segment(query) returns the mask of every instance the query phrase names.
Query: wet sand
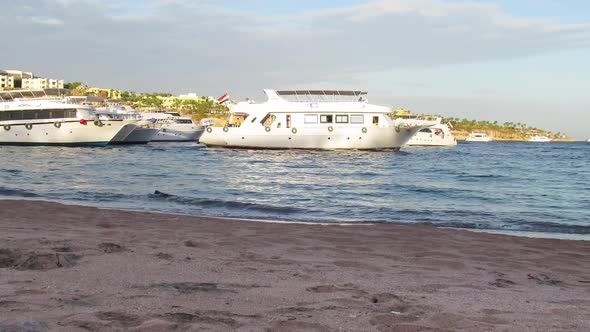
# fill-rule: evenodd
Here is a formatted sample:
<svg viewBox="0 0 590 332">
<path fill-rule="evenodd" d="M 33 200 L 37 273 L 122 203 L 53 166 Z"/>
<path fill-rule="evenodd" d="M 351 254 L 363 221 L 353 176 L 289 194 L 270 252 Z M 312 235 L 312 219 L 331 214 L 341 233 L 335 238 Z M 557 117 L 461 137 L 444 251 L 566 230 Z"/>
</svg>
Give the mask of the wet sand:
<svg viewBox="0 0 590 332">
<path fill-rule="evenodd" d="M 99 209 L 36 201 L 0 201 L 0 331 L 227 331 L 457 331 L 590 331 L 590 242 L 516 237 L 421 226 L 383 225 L 335 226 L 269 223 Z"/>
</svg>

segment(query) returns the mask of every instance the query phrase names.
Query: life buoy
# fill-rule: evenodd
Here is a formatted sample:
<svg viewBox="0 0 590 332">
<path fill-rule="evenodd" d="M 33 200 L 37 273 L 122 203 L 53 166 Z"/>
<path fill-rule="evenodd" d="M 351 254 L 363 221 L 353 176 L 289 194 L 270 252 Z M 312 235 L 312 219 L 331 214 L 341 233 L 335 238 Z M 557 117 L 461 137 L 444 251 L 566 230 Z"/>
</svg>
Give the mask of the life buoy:
<svg viewBox="0 0 590 332">
<path fill-rule="evenodd" d="M 59 128 L 61 127 L 61 122 L 55 122 L 54 125 L 54 127 Z"/>
<path fill-rule="evenodd" d="M 211 127 L 207 127 L 207 129 L 206 129 L 208 133 L 211 133 L 212 132 L 212 128 Z"/>
<path fill-rule="evenodd" d="M 25 127 L 26 129 L 31 130 L 33 126 L 32 124 L 26 124 Z"/>
<path fill-rule="evenodd" d="M 292 133 L 295 134 L 297 133 L 297 128 L 292 128 Z"/>
<path fill-rule="evenodd" d="M 333 132 L 334 128 L 331 126 L 329 126 L 328 129 L 329 132 Z"/>
<path fill-rule="evenodd" d="M 271 130 L 271 128 L 267 126 L 266 128 L 265 126 L 265 131 L 268 132 L 272 131 Z"/>
<path fill-rule="evenodd" d="M 11 128 L 11 126 L 9 125 L 4 125 L 3 128 L 4 130 L 9 131 Z"/>
<path fill-rule="evenodd" d="M 223 129 L 224 132 L 228 132 L 229 130 L 230 129 L 226 126 L 224 126 Z"/>
<path fill-rule="evenodd" d="M 365 127 L 362 128 L 362 133 L 367 133 L 368 129 Z"/>
</svg>

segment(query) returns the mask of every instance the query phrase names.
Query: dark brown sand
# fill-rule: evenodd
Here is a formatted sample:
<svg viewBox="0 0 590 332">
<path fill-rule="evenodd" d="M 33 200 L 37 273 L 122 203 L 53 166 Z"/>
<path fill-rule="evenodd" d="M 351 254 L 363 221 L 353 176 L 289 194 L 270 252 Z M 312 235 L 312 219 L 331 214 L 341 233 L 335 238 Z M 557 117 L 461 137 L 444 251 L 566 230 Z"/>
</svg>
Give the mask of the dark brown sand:
<svg viewBox="0 0 590 332">
<path fill-rule="evenodd" d="M 214 330 L 273 331 L 590 331 L 590 242 L 523 238 L 420 226 L 386 225 L 358 226 L 333 226 L 267 223 L 109 210 L 34 201 L 0 201 L 0 331 L 187 331 Z"/>
</svg>

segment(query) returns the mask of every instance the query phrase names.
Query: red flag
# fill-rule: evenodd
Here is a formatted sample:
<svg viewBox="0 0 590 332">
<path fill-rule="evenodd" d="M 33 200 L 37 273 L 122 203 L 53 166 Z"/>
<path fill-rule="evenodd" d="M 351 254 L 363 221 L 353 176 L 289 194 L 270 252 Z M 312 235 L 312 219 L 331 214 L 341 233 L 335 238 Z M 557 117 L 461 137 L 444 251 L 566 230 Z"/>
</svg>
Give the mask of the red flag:
<svg viewBox="0 0 590 332">
<path fill-rule="evenodd" d="M 229 100 L 230 99 L 229 94 L 230 93 L 225 93 L 225 94 L 218 98 L 217 100 L 219 103 L 223 103 Z"/>
</svg>

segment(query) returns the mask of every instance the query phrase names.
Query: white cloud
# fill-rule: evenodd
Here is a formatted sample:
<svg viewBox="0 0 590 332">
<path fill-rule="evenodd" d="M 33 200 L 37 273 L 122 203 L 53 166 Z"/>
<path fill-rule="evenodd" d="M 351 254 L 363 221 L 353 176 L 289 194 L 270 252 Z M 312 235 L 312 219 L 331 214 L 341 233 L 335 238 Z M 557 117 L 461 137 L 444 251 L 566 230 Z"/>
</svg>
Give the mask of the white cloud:
<svg viewBox="0 0 590 332">
<path fill-rule="evenodd" d="M 47 17 L 39 17 L 33 16 L 35 17 L 31 17 L 31 21 L 38 24 L 49 26 L 60 26 L 64 25 L 64 21 L 60 19 Z"/>
</svg>

